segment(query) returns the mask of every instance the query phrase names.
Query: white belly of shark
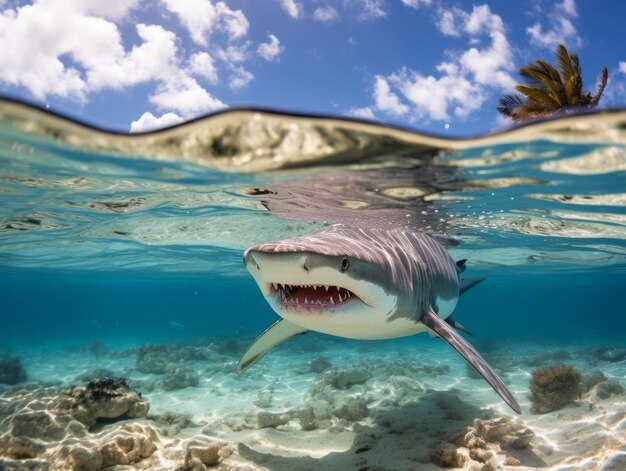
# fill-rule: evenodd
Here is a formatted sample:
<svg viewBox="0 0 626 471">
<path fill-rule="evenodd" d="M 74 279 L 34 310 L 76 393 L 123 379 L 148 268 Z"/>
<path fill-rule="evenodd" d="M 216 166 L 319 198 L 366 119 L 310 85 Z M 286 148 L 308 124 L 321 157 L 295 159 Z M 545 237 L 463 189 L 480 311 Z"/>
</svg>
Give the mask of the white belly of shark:
<svg viewBox="0 0 626 471">
<path fill-rule="evenodd" d="M 513 410 L 521 414 L 519 405 L 505 384 L 479 354 L 455 329 L 466 330 L 451 318 L 460 294 L 478 283 L 481 279 L 459 280 L 466 261 L 454 262 L 440 243 L 428 235 L 411 232 L 358 229 L 334 226 L 310 235 L 252 247 L 244 252 L 244 263 L 259 286 L 267 302 L 282 319 L 271 326 L 253 342 L 238 364 L 236 372 L 241 373 L 254 364 L 273 347 L 296 335 L 312 331 L 354 339 L 382 339 L 400 337 L 426 332 L 442 338 L 460 353 L 478 371 Z"/>
</svg>

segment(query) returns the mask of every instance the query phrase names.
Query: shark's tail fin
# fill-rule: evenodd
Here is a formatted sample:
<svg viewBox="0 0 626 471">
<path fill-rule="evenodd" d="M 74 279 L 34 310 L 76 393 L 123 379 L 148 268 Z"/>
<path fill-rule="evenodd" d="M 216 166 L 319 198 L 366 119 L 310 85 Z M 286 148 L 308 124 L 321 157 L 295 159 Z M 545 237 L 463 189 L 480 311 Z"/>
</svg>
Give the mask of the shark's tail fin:
<svg viewBox="0 0 626 471">
<path fill-rule="evenodd" d="M 472 278 L 460 280 L 460 288 L 459 295 L 463 294 L 464 293 L 481 282 L 485 280 L 484 276 L 479 278 Z"/>
</svg>

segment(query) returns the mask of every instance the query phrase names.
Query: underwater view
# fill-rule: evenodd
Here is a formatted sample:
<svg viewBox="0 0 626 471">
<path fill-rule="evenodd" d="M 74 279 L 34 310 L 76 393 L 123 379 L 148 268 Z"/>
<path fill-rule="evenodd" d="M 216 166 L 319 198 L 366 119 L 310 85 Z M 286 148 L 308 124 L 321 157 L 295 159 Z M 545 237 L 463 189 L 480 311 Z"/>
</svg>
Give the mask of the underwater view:
<svg viewBox="0 0 626 471">
<path fill-rule="evenodd" d="M 452 139 L 356 120 L 245 109 L 232 109 L 159 131 L 134 134 L 108 132 L 9 99 L 0 102 L 0 470 L 388 470 L 491 469 L 626 470 L 626 323 L 623 292 L 626 287 L 626 110 L 564 115 L 473 138 Z M 286 319 L 254 343 L 256 338 L 279 319 Z"/>
</svg>

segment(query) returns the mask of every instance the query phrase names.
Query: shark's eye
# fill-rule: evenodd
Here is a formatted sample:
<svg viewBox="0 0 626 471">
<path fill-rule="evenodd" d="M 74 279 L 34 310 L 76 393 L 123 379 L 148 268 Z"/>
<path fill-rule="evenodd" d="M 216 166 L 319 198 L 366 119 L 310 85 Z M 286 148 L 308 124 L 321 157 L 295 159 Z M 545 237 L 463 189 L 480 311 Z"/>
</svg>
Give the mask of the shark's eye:
<svg viewBox="0 0 626 471">
<path fill-rule="evenodd" d="M 343 258 L 341 264 L 341 269 L 342 271 L 346 271 L 347 270 L 349 266 L 349 262 L 348 258 Z"/>
</svg>

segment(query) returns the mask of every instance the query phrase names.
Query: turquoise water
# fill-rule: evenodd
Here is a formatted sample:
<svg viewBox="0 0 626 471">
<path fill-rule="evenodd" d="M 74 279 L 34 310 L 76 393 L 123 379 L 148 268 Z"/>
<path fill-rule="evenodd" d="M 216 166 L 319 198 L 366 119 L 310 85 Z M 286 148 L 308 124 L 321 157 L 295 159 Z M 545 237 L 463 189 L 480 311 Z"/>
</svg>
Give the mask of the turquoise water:
<svg viewBox="0 0 626 471">
<path fill-rule="evenodd" d="M 166 161 L 90 152 L 56 143 L 6 127 L 1 130 L 0 249 L 4 327 L 0 335 L 4 345 L 44 342 L 95 340 L 109 341 L 180 338 L 185 335 L 231 335 L 242 326 L 250 335 L 260 330 L 274 318 L 241 262 L 242 249 L 257 243 L 314 231 L 338 213 L 333 203 L 307 213 L 306 203 L 316 204 L 320 197 L 370 201 L 369 186 L 384 185 L 391 172 L 386 164 L 373 171 L 313 162 L 303 168 L 250 173 L 217 170 L 194 162 Z M 468 258 L 472 276 L 487 276 L 488 282 L 460 304 L 459 312 L 477 333 L 508 338 L 531 335 L 548 338 L 622 337 L 619 328 L 625 327 L 620 289 L 626 279 L 625 243 L 626 203 L 623 144 L 555 143 L 543 139 L 519 143 L 480 146 L 443 154 L 435 159 L 441 180 L 421 182 L 425 164 L 417 159 L 397 164 L 404 176 L 389 176 L 392 187 L 377 192 L 401 196 L 375 202 L 375 218 L 389 206 L 390 221 L 400 208 L 415 206 L 417 216 L 427 213 L 434 217 L 423 224 L 463 241 L 452 253 L 457 258 Z M 336 185 L 333 175 L 346 175 L 343 181 L 365 173 L 364 183 L 349 189 Z M 276 215 L 261 204 L 270 197 L 287 206 Z M 253 188 L 277 189 L 278 195 L 250 195 Z M 371 208 L 349 210 L 366 220 Z M 296 219 L 290 218 L 291 204 L 297 206 Z M 425 192 L 429 203 L 414 195 Z M 405 177 L 414 171 L 415 179 Z"/>
<path fill-rule="evenodd" d="M 198 346 L 231 339 L 237 342 L 221 359 L 225 384 L 234 380 L 234 366 L 247 343 L 277 319 L 242 264 L 242 250 L 254 244 L 308 233 L 334 222 L 380 225 L 404 224 L 456 238 L 461 244 L 450 251 L 455 259 L 468 258 L 466 275 L 487 277 L 485 282 L 462 297 L 454 317 L 473 332 L 476 347 L 520 348 L 527 356 L 557 349 L 588 351 L 599 345 L 626 348 L 626 321 L 623 298 L 626 279 L 626 112 L 566 118 L 563 125 L 533 128 L 476 141 L 429 141 L 420 135 L 364 124 L 249 112 L 206 119 L 175 130 L 161 139 L 160 134 L 129 138 L 107 134 L 6 102 L 0 114 L 0 353 L 21 357 L 30 380 L 70 385 L 78 368 L 65 354 L 97 343 L 125 358 L 118 374 L 137 379 L 132 349 L 147 343 Z M 393 352 L 410 361 L 411 350 L 430 352 L 427 361 L 457 365 L 442 384 L 455 384 L 454 371 L 464 371 L 462 360 L 427 336 L 366 343 L 309 334 L 332 362 L 336 352 Z M 294 376 L 293 368 L 305 367 L 314 355 L 303 356 L 287 345 L 270 354 L 255 367 L 275 384 L 299 378 L 301 394 L 315 378 Z M 528 367 L 514 383 L 525 413 L 532 415 L 525 391 L 530 371 Z M 200 372 L 202 397 L 211 396 L 211 376 Z M 116 365 L 105 357 L 94 357 L 88 367 Z M 610 376 L 626 384 L 626 368 L 617 369 Z M 145 390 L 157 405 L 165 403 L 158 394 Z M 230 391 L 245 405 L 247 396 Z M 485 389 L 489 403 L 498 403 Z M 220 405 L 209 413 L 220 416 Z M 193 134 L 195 148 L 185 138 Z M 180 410 L 196 410 L 189 403 Z"/>
</svg>

